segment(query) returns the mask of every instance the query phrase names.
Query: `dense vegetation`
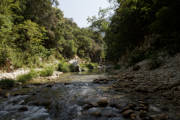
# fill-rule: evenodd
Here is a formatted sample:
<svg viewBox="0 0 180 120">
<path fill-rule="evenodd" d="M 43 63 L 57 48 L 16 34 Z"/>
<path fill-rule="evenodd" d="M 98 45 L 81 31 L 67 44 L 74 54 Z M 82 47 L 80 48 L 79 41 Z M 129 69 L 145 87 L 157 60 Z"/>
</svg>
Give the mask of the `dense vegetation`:
<svg viewBox="0 0 180 120">
<path fill-rule="evenodd" d="M 0 3 L 0 68 L 12 69 L 11 66 L 15 68 L 26 66 L 41 66 L 41 64 L 53 58 L 58 59 L 69 59 L 78 56 L 83 59 L 94 62 L 99 62 L 106 56 L 107 60 L 114 61 L 118 61 L 122 58 L 125 58 L 131 65 L 155 54 L 162 51 L 172 55 L 180 51 L 180 23 L 179 25 L 180 17 L 178 14 L 180 4 L 179 0 L 170 1 L 166 0 L 161 1 L 157 0 L 108 0 L 116 2 L 114 7 L 115 11 L 114 15 L 108 16 L 108 12 L 112 10 L 112 8 L 100 9 L 98 16 L 89 17 L 88 20 L 91 24 L 89 28 L 80 28 L 69 18 L 64 18 L 63 13 L 60 9 L 56 8 L 58 4 L 57 0 L 1 0 Z M 103 51 L 105 47 L 107 51 Z"/>
<path fill-rule="evenodd" d="M 130 64 L 137 62 L 161 51 L 166 52 L 166 54 L 172 55 L 180 51 L 180 22 L 179 24 L 180 18 L 179 14 L 180 8 L 180 1 L 178 0 L 168 1 L 170 0 L 117 0 L 119 5 L 115 11 L 115 14 L 112 16 L 110 24 L 106 33 L 105 40 L 107 44 L 107 58 L 112 61 L 116 61 L 120 60 L 120 58 L 124 57 L 129 59 Z"/>
<path fill-rule="evenodd" d="M 72 58 L 76 55 L 84 59 L 94 62 L 99 62 L 104 57 L 103 48 L 103 38 L 99 33 L 92 30 L 88 28 L 80 28 L 74 23 L 72 19 L 64 18 L 62 11 L 56 7 L 59 3 L 55 0 L 1 0 L 0 3 L 0 67 L 1 69 L 5 67 L 9 70 L 12 65 L 15 69 L 16 68 L 24 66 L 38 66 L 45 61 L 47 61 L 51 58 L 62 59 L 68 59 Z"/>
</svg>

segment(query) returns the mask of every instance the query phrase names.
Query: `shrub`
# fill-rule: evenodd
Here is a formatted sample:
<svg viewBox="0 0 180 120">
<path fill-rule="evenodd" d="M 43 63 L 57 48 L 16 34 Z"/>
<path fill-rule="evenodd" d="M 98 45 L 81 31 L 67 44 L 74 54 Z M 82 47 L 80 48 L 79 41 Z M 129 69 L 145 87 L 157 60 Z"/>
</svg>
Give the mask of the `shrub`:
<svg viewBox="0 0 180 120">
<path fill-rule="evenodd" d="M 98 65 L 95 63 L 90 63 L 86 65 L 89 69 L 96 69 Z"/>
<path fill-rule="evenodd" d="M 66 62 L 60 62 L 58 65 L 58 69 L 56 70 L 60 71 L 65 72 L 70 72 L 71 70 L 70 69 L 70 65 Z"/>
<path fill-rule="evenodd" d="M 90 71 L 97 68 L 98 64 L 94 63 L 89 63 L 87 64 L 80 64 L 80 66 L 83 72 L 84 71 Z"/>
<path fill-rule="evenodd" d="M 43 77 L 52 76 L 53 74 L 54 68 L 52 67 L 48 67 L 43 70 L 39 72 L 39 75 Z"/>
<path fill-rule="evenodd" d="M 20 75 L 17 77 L 17 81 L 20 82 L 25 83 L 29 81 L 38 76 L 38 74 L 34 71 L 33 70 L 31 71 L 30 72 L 26 74 Z"/>
<path fill-rule="evenodd" d="M 72 64 L 70 64 L 69 67 L 70 71 L 73 72 L 79 72 L 79 69 L 78 71 L 79 67 Z"/>
<path fill-rule="evenodd" d="M 14 87 L 15 83 L 15 81 L 11 79 L 3 79 L 1 80 L 0 81 L 0 87 L 3 88 L 9 88 Z"/>
<path fill-rule="evenodd" d="M 6 63 L 8 59 L 8 54 L 7 50 L 3 49 L 0 48 L 0 68 L 5 66 Z"/>
</svg>

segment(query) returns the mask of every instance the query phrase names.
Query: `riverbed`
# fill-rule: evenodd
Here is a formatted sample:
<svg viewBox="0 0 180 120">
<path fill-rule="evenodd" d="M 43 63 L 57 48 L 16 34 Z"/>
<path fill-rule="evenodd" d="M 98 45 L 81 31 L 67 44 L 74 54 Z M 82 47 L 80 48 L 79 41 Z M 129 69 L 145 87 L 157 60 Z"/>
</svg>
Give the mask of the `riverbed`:
<svg viewBox="0 0 180 120">
<path fill-rule="evenodd" d="M 106 79 L 110 76 L 104 73 L 99 74 L 93 73 L 84 74 L 74 73 L 75 74 L 69 73 L 60 76 L 56 81 L 48 83 L 38 84 L 29 84 L 12 89 L 8 98 L 0 97 L 0 120 L 162 120 L 160 119 L 154 119 L 158 115 L 165 118 L 163 120 L 172 120 L 171 115 L 166 114 L 159 108 L 152 104 L 148 104 L 141 100 L 133 99 L 128 98 L 129 94 L 113 90 L 111 86 L 114 81 L 113 79 L 109 79 L 106 83 L 101 83 L 101 84 L 92 82 L 96 79 Z M 142 113 L 145 117 L 140 117 Z M 153 115 L 155 116 L 153 119 Z"/>
</svg>

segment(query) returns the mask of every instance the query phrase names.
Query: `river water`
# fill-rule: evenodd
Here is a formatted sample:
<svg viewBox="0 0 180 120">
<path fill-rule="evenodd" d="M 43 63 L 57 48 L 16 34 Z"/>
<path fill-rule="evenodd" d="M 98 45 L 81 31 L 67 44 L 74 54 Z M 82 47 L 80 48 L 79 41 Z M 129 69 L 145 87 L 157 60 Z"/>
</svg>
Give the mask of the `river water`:
<svg viewBox="0 0 180 120">
<path fill-rule="evenodd" d="M 105 74 L 63 74 L 55 83 L 41 84 L 27 85 L 23 87 L 15 88 L 11 91 L 12 95 L 8 98 L 0 98 L 0 120 L 128 120 L 128 118 L 123 117 L 121 113 L 123 107 L 132 102 L 126 96 L 126 94 L 114 91 L 110 87 L 112 82 L 111 81 L 107 84 L 96 84 L 92 82 L 95 79 L 109 77 Z M 154 110 L 161 112 L 158 108 L 154 107 Z M 120 108 L 113 104 L 117 104 L 121 106 Z"/>
</svg>

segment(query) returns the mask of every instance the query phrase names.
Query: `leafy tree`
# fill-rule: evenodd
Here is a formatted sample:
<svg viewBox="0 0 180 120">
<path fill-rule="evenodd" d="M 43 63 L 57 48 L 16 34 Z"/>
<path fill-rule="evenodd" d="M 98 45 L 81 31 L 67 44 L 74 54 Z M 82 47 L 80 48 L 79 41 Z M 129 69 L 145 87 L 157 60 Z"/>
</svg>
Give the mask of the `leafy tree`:
<svg viewBox="0 0 180 120">
<path fill-rule="evenodd" d="M 170 2 L 167 0 L 162 1 L 154 0 L 118 0 L 119 5 L 115 11 L 115 13 L 112 18 L 108 29 L 106 32 L 105 40 L 107 44 L 107 58 L 111 60 L 115 61 L 119 60 L 119 58 L 127 53 L 132 53 L 129 51 L 133 51 L 133 50 L 143 46 L 145 42 L 147 42 L 151 36 L 159 36 L 159 39 L 153 38 L 154 42 L 155 41 L 150 50 L 158 50 L 163 49 L 167 51 L 170 50 L 175 49 L 172 51 L 180 51 L 178 50 L 179 40 L 179 36 L 178 34 L 180 29 L 178 20 L 179 21 L 180 19 L 178 14 L 180 2 L 177 0 Z"/>
</svg>

